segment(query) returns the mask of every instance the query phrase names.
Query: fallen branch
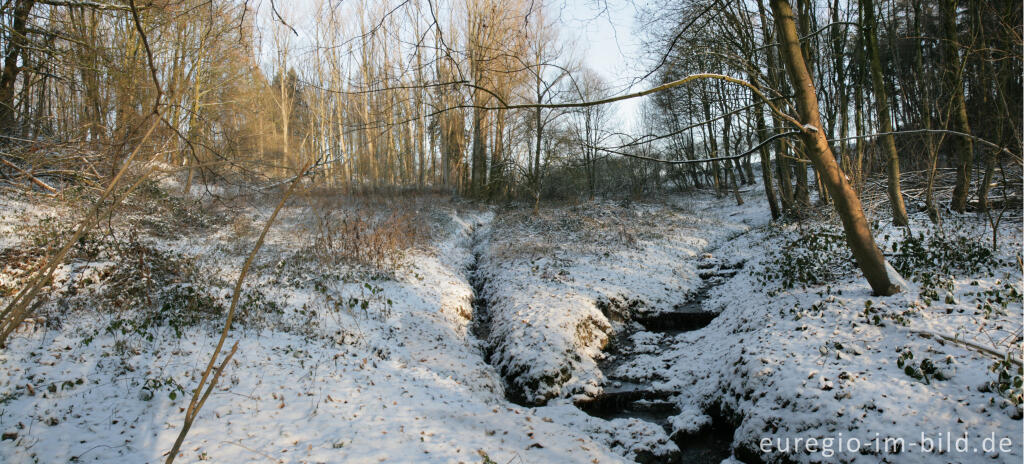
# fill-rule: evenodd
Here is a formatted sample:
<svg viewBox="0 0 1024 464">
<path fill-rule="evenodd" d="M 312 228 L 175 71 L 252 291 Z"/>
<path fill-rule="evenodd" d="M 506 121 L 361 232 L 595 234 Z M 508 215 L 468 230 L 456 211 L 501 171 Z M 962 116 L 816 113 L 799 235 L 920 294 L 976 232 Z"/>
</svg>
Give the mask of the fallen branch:
<svg viewBox="0 0 1024 464">
<path fill-rule="evenodd" d="M 927 338 L 936 338 L 956 344 L 967 348 L 972 349 L 991 356 L 999 360 L 1008 360 L 1018 366 L 1022 366 L 1021 360 L 1000 352 L 994 349 L 982 346 L 975 343 L 946 335 L 923 330 L 912 330 L 909 332 Z"/>
<path fill-rule="evenodd" d="M 29 179 L 38 186 L 55 194 L 59 192 L 55 188 L 47 184 L 33 175 L 14 164 L 0 157 L 0 161 L 5 165 L 10 167 Z"/>
</svg>

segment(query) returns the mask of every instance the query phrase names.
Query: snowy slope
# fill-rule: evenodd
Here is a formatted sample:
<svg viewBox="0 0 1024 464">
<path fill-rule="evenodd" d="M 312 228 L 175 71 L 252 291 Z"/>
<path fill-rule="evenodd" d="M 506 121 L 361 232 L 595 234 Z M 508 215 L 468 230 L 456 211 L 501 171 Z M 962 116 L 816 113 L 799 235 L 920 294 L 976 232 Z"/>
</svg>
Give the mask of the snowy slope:
<svg viewBox="0 0 1024 464">
<path fill-rule="evenodd" d="M 285 307 L 284 323 L 260 329 L 239 327 L 228 340 L 239 340 L 239 351 L 190 433 L 179 461 L 247 462 L 270 460 L 280 462 L 478 462 L 486 455 L 499 462 L 618 462 L 623 458 L 586 434 L 585 428 L 601 429 L 599 422 L 573 408 L 527 409 L 505 402 L 497 375 L 482 359 L 477 341 L 468 333 L 471 293 L 464 270 L 471 258 L 467 232 L 472 221 L 486 220 L 486 215 L 460 215 L 448 210 L 438 243 L 414 254 L 394 280 L 368 281 L 383 292 L 370 298 L 361 279 L 330 281 L 322 290 L 290 286 L 266 272 L 253 276 L 250 285 L 264 288 Z M 178 433 L 190 388 L 196 382 L 215 341 L 216 323 L 186 330 L 179 339 L 171 330 L 157 330 L 152 342 L 105 331 L 112 315 L 77 307 L 59 328 L 29 323 L 0 355 L 0 429 L 7 437 L 0 442 L 0 461 L 9 462 L 152 462 L 161 461 Z M 206 255 L 222 246 L 208 236 L 162 244 L 186 249 L 229 277 L 241 259 L 225 253 Z M 335 312 L 327 302 L 328 293 L 338 299 L 351 296 L 370 300 L 369 311 Z M 275 248 L 287 241 L 288 211 L 282 229 L 270 239 L 263 261 L 269 267 L 275 260 Z"/>
</svg>

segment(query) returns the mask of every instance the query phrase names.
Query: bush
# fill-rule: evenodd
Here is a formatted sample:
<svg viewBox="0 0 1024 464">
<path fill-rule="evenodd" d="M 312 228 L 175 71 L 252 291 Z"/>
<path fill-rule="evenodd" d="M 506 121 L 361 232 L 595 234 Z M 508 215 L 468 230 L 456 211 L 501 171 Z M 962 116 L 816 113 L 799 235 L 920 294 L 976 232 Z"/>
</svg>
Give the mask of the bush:
<svg viewBox="0 0 1024 464">
<path fill-rule="evenodd" d="M 780 248 L 769 251 L 766 266 L 754 274 L 765 288 L 771 284 L 777 284 L 776 288 L 768 293 L 773 296 L 782 291 L 798 288 L 806 288 L 826 284 L 853 271 L 853 258 L 846 243 L 845 236 L 840 232 L 828 230 L 813 230 L 807 229 L 799 231 L 798 235 Z"/>
<path fill-rule="evenodd" d="M 935 272 L 943 274 L 951 274 L 958 272 L 972 274 L 985 270 L 989 270 L 1002 263 L 995 256 L 992 250 L 985 246 L 982 241 L 958 235 L 949 235 L 938 233 L 926 234 L 920 231 L 918 234 L 906 233 L 902 239 L 892 242 L 890 246 L 891 252 L 890 264 L 904 276 L 913 276 L 922 272 Z M 890 237 L 885 235 L 887 242 Z"/>
<path fill-rule="evenodd" d="M 990 271 L 1004 264 L 983 242 L 963 236 L 921 232 L 916 235 L 909 233 L 894 241 L 886 234 L 880 242 L 880 247 L 889 257 L 890 264 L 902 275 L 922 284 L 922 295 L 929 300 L 936 300 L 952 291 L 950 280 L 954 274 L 974 274 L 984 271 Z M 846 243 L 845 236 L 841 231 L 833 229 L 800 230 L 800 232 L 780 248 L 769 251 L 765 268 L 756 273 L 760 283 L 766 287 L 773 283 L 778 285 L 770 294 L 795 288 L 807 288 L 826 284 L 855 271 L 855 261 Z"/>
</svg>

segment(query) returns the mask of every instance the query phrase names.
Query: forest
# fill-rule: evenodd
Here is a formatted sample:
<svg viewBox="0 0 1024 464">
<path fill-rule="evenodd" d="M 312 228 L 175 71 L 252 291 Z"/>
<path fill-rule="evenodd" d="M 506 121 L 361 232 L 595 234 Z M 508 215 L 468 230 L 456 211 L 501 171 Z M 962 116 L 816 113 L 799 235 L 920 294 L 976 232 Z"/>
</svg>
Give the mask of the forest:
<svg viewBox="0 0 1024 464">
<path fill-rule="evenodd" d="M 0 0 L 0 462 L 644 462 L 719 463 L 1020 462 L 1024 455 L 1024 279 L 1024 4 L 1005 0 Z"/>
</svg>

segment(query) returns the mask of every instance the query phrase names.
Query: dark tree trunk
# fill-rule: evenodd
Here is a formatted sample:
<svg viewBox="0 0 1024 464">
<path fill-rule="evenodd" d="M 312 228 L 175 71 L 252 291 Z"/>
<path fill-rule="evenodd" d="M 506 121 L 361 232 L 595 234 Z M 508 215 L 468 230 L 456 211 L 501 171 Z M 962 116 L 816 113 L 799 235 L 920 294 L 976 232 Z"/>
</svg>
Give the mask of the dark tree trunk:
<svg viewBox="0 0 1024 464">
<path fill-rule="evenodd" d="M 940 5 L 942 26 L 944 37 L 945 84 L 949 90 L 952 104 L 951 113 L 951 122 L 954 130 L 967 134 L 971 133 L 966 110 L 958 48 L 959 43 L 956 23 L 957 13 L 957 0 L 941 0 Z M 970 187 L 973 158 L 973 140 L 967 137 L 951 136 L 950 145 L 955 155 L 958 159 L 956 181 L 951 202 L 951 209 L 957 212 L 965 212 Z"/>
<path fill-rule="evenodd" d="M 19 59 L 27 44 L 27 20 L 36 0 L 16 0 L 14 6 L 12 27 L 9 34 L 11 38 L 4 51 L 3 68 L 0 72 L 0 132 L 13 133 L 16 129 L 15 106 L 14 99 L 16 82 L 21 69 L 18 63 Z"/>
<path fill-rule="evenodd" d="M 873 0 L 861 0 L 863 19 L 862 24 L 874 91 L 876 98 L 877 115 L 881 132 L 886 133 L 893 133 L 888 97 L 883 80 L 882 68 L 878 48 L 876 27 L 877 23 L 874 12 Z M 903 227 L 907 226 L 909 222 L 900 187 L 900 173 L 899 158 L 895 143 L 895 137 L 891 134 L 881 136 L 881 145 L 887 157 L 888 186 L 887 191 L 895 225 Z"/>
</svg>

